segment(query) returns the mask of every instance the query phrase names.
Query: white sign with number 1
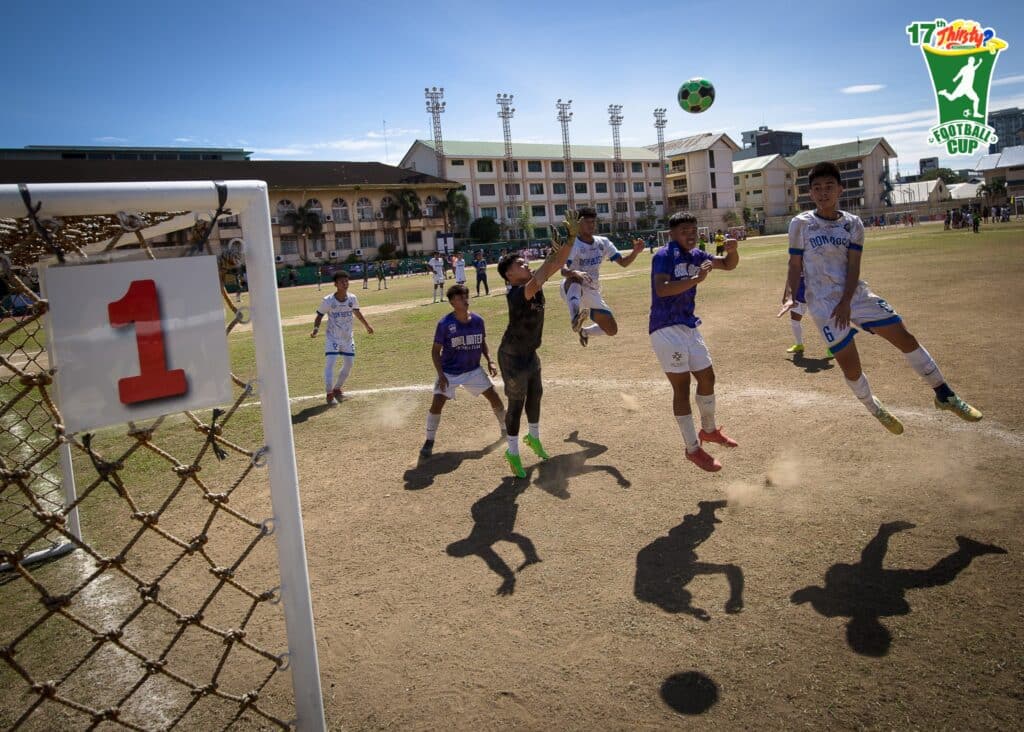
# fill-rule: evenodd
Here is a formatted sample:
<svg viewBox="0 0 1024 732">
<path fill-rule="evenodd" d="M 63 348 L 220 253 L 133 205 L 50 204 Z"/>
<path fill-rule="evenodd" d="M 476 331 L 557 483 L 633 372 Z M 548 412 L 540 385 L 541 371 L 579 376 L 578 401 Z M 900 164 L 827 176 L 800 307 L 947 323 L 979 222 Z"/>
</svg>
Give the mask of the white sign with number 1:
<svg viewBox="0 0 1024 732">
<path fill-rule="evenodd" d="M 194 257 L 91 265 L 55 266 L 45 268 L 43 282 L 49 309 L 46 319 L 49 327 L 52 365 L 56 367 L 57 402 L 67 431 L 72 433 L 193 409 L 223 405 L 232 399 L 225 320 L 215 256 Z"/>
</svg>

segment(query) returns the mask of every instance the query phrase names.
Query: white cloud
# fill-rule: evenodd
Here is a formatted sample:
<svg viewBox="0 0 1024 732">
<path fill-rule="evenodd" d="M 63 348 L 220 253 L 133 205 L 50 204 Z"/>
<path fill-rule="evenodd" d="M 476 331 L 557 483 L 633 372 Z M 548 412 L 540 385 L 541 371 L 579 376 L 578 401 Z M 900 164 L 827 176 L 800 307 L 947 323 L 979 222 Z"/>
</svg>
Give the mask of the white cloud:
<svg viewBox="0 0 1024 732">
<path fill-rule="evenodd" d="M 128 139 L 119 137 L 111 136 L 101 136 L 103 137 L 94 138 L 94 142 L 105 143 L 127 143 Z"/>
<path fill-rule="evenodd" d="M 370 149 L 383 148 L 385 143 L 383 139 L 378 140 L 370 139 L 341 139 L 337 140 L 312 143 L 308 147 L 319 150 L 360 151 Z"/>
<path fill-rule="evenodd" d="M 841 93 L 846 94 L 859 94 L 875 92 L 885 88 L 885 84 L 862 84 L 860 85 L 853 85 L 840 89 Z"/>
<path fill-rule="evenodd" d="M 1004 77 L 997 79 L 991 80 L 991 86 L 999 86 L 1017 83 L 1024 82 L 1024 75 L 1016 75 L 1014 76 Z"/>
<path fill-rule="evenodd" d="M 196 138 L 192 137 L 176 137 L 173 141 L 177 143 L 192 143 L 196 141 Z"/>
<path fill-rule="evenodd" d="M 923 119 L 919 121 L 914 121 L 896 124 L 884 125 L 866 128 L 861 131 L 864 133 L 873 135 L 886 135 L 905 130 L 926 130 L 935 124 L 935 119 Z"/>
<path fill-rule="evenodd" d="M 389 137 L 409 137 L 417 134 L 421 131 L 417 129 L 393 128 L 386 128 L 386 134 Z M 366 137 L 371 138 L 384 138 L 385 132 L 383 131 L 370 131 L 366 133 Z"/>
<path fill-rule="evenodd" d="M 791 129 L 800 131 L 832 129 L 857 128 L 867 126 L 900 123 L 935 117 L 937 112 L 933 109 L 902 113 L 811 122 L 786 122 L 781 129 Z"/>
<path fill-rule="evenodd" d="M 296 156 L 309 155 L 311 151 L 307 149 L 300 148 L 292 146 L 293 147 L 273 148 L 254 148 L 253 152 L 258 155 L 281 156 Z"/>
</svg>

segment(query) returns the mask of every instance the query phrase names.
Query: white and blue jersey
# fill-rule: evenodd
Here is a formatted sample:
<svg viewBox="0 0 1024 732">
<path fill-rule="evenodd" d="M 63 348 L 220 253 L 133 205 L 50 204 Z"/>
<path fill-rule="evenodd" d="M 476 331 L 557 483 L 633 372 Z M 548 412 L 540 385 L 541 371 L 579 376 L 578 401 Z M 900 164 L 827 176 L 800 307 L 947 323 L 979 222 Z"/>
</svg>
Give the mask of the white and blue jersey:
<svg viewBox="0 0 1024 732">
<path fill-rule="evenodd" d="M 696 328 L 702 322 L 694 313 L 697 287 L 693 287 L 681 294 L 663 297 L 657 295 L 655 284 L 655 276 L 659 274 L 668 274 L 670 282 L 692 279 L 698 276 L 702 262 L 714 260 L 713 256 L 697 248 L 687 251 L 671 239 L 667 245 L 657 250 L 652 259 L 651 284 L 652 301 L 649 324 L 649 333 L 674 325 L 684 325 L 690 328 Z"/>
<path fill-rule="evenodd" d="M 598 283 L 600 267 L 605 258 L 614 261 L 621 258 L 621 254 L 608 238 L 600 236 L 593 236 L 593 242 L 588 243 L 577 237 L 565 266 L 572 269 L 586 272 L 593 279 L 593 288 L 598 288 Z"/>
<path fill-rule="evenodd" d="M 325 354 L 355 356 L 353 329 L 354 312 L 359 309 L 358 301 L 355 295 L 349 294 L 342 300 L 338 300 L 335 293 L 325 297 L 316 312 L 321 315 L 326 316 L 327 322 L 325 345 Z"/>
</svg>

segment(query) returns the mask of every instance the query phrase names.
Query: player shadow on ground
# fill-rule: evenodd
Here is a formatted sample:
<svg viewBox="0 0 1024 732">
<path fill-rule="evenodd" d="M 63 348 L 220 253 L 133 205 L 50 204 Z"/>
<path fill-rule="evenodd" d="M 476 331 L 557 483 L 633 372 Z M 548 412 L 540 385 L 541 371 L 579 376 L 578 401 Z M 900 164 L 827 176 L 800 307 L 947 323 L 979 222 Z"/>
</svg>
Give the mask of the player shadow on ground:
<svg viewBox="0 0 1024 732">
<path fill-rule="evenodd" d="M 573 431 L 563 442 L 578 444 L 585 449 L 571 453 L 556 455 L 531 467 L 527 473 L 534 473 L 533 482 L 540 488 L 551 495 L 564 500 L 570 498 L 568 487 L 568 478 L 594 472 L 603 471 L 614 477 L 621 487 L 630 488 L 631 482 L 625 478 L 619 469 L 612 465 L 587 465 L 586 461 L 608 451 L 606 446 L 580 439 L 577 431 Z"/>
<path fill-rule="evenodd" d="M 860 564 L 836 563 L 825 573 L 825 587 L 809 586 L 793 592 L 790 599 L 793 604 L 810 603 L 817 612 L 826 617 L 849 617 L 846 627 L 847 642 L 853 651 L 866 656 L 881 657 L 887 654 L 892 640 L 890 632 L 880 621 L 879 617 L 910 614 L 911 609 L 904 595 L 907 590 L 935 587 L 951 583 L 976 557 L 988 554 L 1006 554 L 1006 550 L 994 545 L 984 544 L 963 536 L 956 536 L 957 550 L 938 561 L 929 569 L 883 569 L 882 565 L 887 551 L 890 537 L 901 531 L 914 528 L 914 524 L 901 520 L 880 525 L 876 535 L 862 551 Z"/>
<path fill-rule="evenodd" d="M 713 564 L 699 561 L 694 549 L 709 538 L 720 521 L 715 514 L 717 510 L 726 508 L 726 500 L 698 502 L 699 513 L 684 516 L 681 524 L 669 530 L 668 536 L 660 536 L 637 553 L 634 595 L 639 601 L 656 605 L 667 612 L 689 614 L 702 621 L 710 621 L 710 615 L 706 610 L 692 605 L 693 596 L 685 587 L 699 574 L 724 574 L 731 594 L 724 607 L 726 613 L 734 614 L 742 611 L 744 578 L 741 568 L 732 564 Z"/>
<path fill-rule="evenodd" d="M 831 357 L 813 358 L 808 358 L 801 353 L 793 354 L 791 362 L 799 368 L 803 368 L 806 373 L 817 373 L 835 368 L 834 364 Z"/>
<path fill-rule="evenodd" d="M 416 466 L 406 471 L 403 476 L 405 490 L 421 490 L 430 486 L 438 476 L 453 472 L 459 468 L 464 461 L 481 459 L 493 452 L 504 443 L 504 437 L 479 450 L 435 453 L 431 458 L 419 459 Z"/>
<path fill-rule="evenodd" d="M 333 405 L 325 403 L 321 403 L 306 408 L 292 415 L 291 421 L 293 425 L 302 423 L 331 409 Z"/>
<path fill-rule="evenodd" d="M 529 565 L 541 562 L 533 543 L 529 538 L 514 531 L 518 510 L 517 499 L 529 486 L 528 482 L 507 476 L 496 489 L 473 504 L 471 511 L 474 524 L 468 537 L 449 544 L 445 552 L 452 557 L 461 558 L 476 554 L 503 580 L 495 594 L 508 595 L 513 594 L 516 584 L 516 572 L 520 572 Z M 516 544 L 524 555 L 524 560 L 514 572 L 494 550 L 493 545 L 499 541 L 505 541 Z"/>
</svg>

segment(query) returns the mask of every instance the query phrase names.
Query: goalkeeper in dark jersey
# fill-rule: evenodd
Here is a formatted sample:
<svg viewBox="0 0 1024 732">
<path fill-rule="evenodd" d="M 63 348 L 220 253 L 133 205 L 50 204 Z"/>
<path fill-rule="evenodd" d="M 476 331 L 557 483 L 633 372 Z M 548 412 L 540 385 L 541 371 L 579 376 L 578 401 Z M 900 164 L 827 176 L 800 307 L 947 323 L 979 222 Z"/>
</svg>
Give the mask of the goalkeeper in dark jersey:
<svg viewBox="0 0 1024 732">
<path fill-rule="evenodd" d="M 514 474 L 520 478 L 526 477 L 519 453 L 519 432 L 522 413 L 525 407 L 528 424 L 528 434 L 523 440 L 543 461 L 549 458 L 541 443 L 539 432 L 540 404 L 543 391 L 541 379 L 541 366 L 537 351 L 541 344 L 543 330 L 545 299 L 541 288 L 545 282 L 564 267 L 578 232 L 578 214 L 569 211 L 564 218 L 569 237 L 561 240 L 556 226 L 552 233 L 551 253 L 537 271 L 531 271 L 525 258 L 516 253 L 507 254 L 499 261 L 498 272 L 508 285 L 509 322 L 498 350 L 498 361 L 508 402 L 506 416 L 508 448 L 504 455 Z"/>
</svg>

